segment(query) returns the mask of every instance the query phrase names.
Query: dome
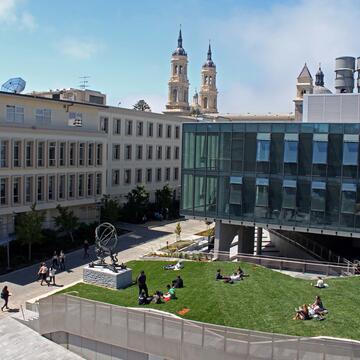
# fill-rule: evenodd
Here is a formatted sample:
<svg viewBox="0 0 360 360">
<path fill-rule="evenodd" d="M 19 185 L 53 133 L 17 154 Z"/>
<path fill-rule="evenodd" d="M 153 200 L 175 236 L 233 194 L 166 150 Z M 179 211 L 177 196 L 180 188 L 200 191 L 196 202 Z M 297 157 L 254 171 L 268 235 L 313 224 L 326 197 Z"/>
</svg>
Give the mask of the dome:
<svg viewBox="0 0 360 360">
<path fill-rule="evenodd" d="M 187 54 L 185 50 L 181 47 L 178 47 L 173 53 L 172 55 L 179 55 L 186 56 Z"/>
<path fill-rule="evenodd" d="M 332 94 L 332 92 L 327 88 L 325 86 L 321 86 L 315 85 L 313 89 L 313 94 Z"/>
<path fill-rule="evenodd" d="M 210 59 L 211 60 L 207 60 L 203 65 L 203 67 L 215 67 L 215 66 L 214 62 Z"/>
</svg>

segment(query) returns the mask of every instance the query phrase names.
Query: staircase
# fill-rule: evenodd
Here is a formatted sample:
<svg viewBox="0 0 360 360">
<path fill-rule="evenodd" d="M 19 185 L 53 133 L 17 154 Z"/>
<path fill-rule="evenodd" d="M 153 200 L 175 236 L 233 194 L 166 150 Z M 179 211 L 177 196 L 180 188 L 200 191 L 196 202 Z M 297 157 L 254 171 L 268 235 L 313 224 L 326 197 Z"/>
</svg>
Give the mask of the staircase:
<svg viewBox="0 0 360 360">
<path fill-rule="evenodd" d="M 277 247 L 273 244 L 271 242 L 269 234 L 267 230 L 263 228 L 262 231 L 262 241 L 261 254 L 258 255 L 268 256 L 281 257 L 280 252 Z M 258 227 L 255 227 L 254 250 L 254 255 L 256 255 L 257 243 L 257 242 L 258 236 L 257 238 L 258 231 Z"/>
<path fill-rule="evenodd" d="M 39 323 L 39 315 L 37 312 L 31 311 L 26 309 L 21 306 L 20 311 L 12 314 L 11 317 L 17 320 L 23 324 L 31 328 L 36 331 L 37 331 Z"/>
</svg>

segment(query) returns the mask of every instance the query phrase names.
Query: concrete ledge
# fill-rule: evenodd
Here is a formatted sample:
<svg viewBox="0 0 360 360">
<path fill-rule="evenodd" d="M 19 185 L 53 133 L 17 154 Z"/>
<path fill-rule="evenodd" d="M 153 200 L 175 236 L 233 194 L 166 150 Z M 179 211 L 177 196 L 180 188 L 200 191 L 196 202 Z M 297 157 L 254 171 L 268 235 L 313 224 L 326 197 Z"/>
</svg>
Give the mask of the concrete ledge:
<svg viewBox="0 0 360 360">
<path fill-rule="evenodd" d="M 83 268 L 83 279 L 84 283 L 88 283 L 114 289 L 120 289 L 128 287 L 132 284 L 132 269 L 126 269 L 120 270 L 116 273 L 109 269 L 105 268 L 92 268 L 87 266 Z"/>
</svg>

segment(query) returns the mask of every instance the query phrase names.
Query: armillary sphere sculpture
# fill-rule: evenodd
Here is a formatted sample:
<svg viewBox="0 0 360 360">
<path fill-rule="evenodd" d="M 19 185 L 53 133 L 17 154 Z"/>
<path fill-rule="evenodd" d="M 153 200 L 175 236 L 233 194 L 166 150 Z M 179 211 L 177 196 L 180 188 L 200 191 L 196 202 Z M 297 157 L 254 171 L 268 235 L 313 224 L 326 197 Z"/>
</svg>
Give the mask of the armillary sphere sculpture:
<svg viewBox="0 0 360 360">
<path fill-rule="evenodd" d="M 112 224 L 105 222 L 96 227 L 95 232 L 95 250 L 99 263 L 93 263 L 92 266 L 99 266 L 106 267 L 115 272 L 117 272 L 117 268 L 122 266 L 118 264 L 117 253 L 115 252 L 118 241 L 118 238 L 116 228 Z M 108 255 L 111 260 L 111 264 L 107 264 L 105 259 Z"/>
</svg>

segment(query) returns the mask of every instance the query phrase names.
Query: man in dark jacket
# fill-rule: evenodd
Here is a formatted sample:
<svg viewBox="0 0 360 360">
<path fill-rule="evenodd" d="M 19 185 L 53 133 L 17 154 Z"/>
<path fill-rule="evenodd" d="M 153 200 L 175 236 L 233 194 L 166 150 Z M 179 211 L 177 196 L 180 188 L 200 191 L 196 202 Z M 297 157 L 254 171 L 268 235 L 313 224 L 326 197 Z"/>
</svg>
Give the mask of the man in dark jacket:
<svg viewBox="0 0 360 360">
<path fill-rule="evenodd" d="M 139 296 L 144 289 L 145 292 L 146 297 L 149 297 L 148 290 L 146 283 L 146 276 L 144 271 L 141 271 L 141 272 L 137 279 L 137 283 L 139 288 Z"/>
<path fill-rule="evenodd" d="M 175 280 L 172 281 L 172 286 L 175 288 L 182 288 L 184 287 L 183 280 L 179 275 Z"/>
</svg>

